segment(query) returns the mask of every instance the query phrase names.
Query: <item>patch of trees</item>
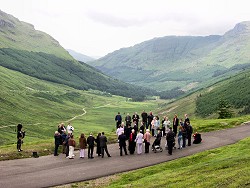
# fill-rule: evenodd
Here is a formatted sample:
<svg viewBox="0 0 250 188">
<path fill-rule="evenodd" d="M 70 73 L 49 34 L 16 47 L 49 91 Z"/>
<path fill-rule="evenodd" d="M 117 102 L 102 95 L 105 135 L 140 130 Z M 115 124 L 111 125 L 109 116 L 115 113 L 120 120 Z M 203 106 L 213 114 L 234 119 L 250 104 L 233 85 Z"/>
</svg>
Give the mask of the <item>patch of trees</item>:
<svg viewBox="0 0 250 188">
<path fill-rule="evenodd" d="M 247 72 L 242 73 L 223 82 L 215 86 L 213 90 L 207 93 L 198 96 L 196 102 L 196 113 L 201 116 L 205 117 L 218 112 L 219 108 L 220 108 L 219 105 L 221 101 L 227 101 L 227 105 L 231 106 L 231 108 L 239 109 L 242 108 L 244 109 L 239 113 L 242 114 L 249 114 L 250 112 L 250 92 L 249 88 L 250 84 L 250 71 L 245 71 Z"/>
<path fill-rule="evenodd" d="M 57 57 L 57 56 L 40 52 L 32 52 L 13 49 L 5 48 L 0 49 L 0 65 L 10 69 L 15 70 L 34 77 L 44 80 L 48 81 L 62 84 L 70 86 L 74 88 L 82 90 L 86 90 L 91 89 L 122 96 L 132 98 L 137 101 L 144 99 L 146 95 L 156 95 L 157 93 L 153 90 L 146 88 L 140 87 L 125 83 L 107 76 L 98 71 L 94 68 L 81 62 L 72 61 Z M 48 96 L 43 95 L 44 98 L 48 98 Z"/>
<path fill-rule="evenodd" d="M 161 99 L 171 99 L 176 98 L 180 96 L 185 94 L 185 92 L 181 90 L 177 87 L 175 88 L 174 88 L 170 90 L 159 92 L 159 95 Z"/>
</svg>

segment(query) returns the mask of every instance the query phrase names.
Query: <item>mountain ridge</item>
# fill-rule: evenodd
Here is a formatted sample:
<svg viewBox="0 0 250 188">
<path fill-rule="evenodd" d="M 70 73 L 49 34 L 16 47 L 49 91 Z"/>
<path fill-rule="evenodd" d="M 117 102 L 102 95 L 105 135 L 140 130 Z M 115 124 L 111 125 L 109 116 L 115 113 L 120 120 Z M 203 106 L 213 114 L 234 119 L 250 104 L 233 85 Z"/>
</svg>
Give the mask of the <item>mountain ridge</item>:
<svg viewBox="0 0 250 188">
<path fill-rule="evenodd" d="M 227 32 L 223 35 L 195 36 L 168 36 L 156 38 L 134 45 L 134 46 L 117 50 L 95 61 L 89 62 L 88 63 L 109 75 L 129 83 L 137 83 L 137 84 L 149 87 L 153 87 L 158 90 L 171 89 L 177 87 L 182 88 L 189 84 L 198 83 L 196 88 L 214 76 L 217 71 L 224 72 L 230 71 L 230 68 L 238 64 L 245 64 L 249 62 L 250 55 L 248 51 L 250 48 L 250 21 L 246 21 L 235 25 L 235 27 Z M 178 80 L 180 82 L 171 82 L 174 80 Z M 221 74 L 218 78 L 223 77 Z"/>
</svg>

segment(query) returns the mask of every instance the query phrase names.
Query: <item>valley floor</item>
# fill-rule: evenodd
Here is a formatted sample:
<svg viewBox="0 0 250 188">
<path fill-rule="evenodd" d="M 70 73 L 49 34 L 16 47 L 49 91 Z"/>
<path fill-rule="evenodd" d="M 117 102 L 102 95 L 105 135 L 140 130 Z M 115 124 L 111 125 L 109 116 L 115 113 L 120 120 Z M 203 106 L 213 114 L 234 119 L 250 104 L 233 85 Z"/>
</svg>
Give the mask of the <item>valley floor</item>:
<svg viewBox="0 0 250 188">
<path fill-rule="evenodd" d="M 203 140 L 202 144 L 194 145 L 181 150 L 174 150 L 173 155 L 169 156 L 166 151 L 155 153 L 151 152 L 148 154 L 136 155 L 138 154 L 119 157 L 118 144 L 112 144 L 108 146 L 109 151 L 112 156 L 111 158 L 106 157 L 102 158 L 95 157 L 93 160 L 79 158 L 79 153 L 76 152 L 76 156 L 74 160 L 67 159 L 62 154 L 57 157 L 51 155 L 38 158 L 21 159 L 17 160 L 4 161 L 0 161 L 0 166 L 1 170 L 0 175 L 0 187 L 12 188 L 19 187 L 46 187 L 59 185 L 88 180 L 110 175 L 121 172 L 127 171 L 157 164 L 186 156 L 210 149 L 216 148 L 222 146 L 232 144 L 242 139 L 250 136 L 250 123 L 244 125 L 229 129 L 204 133 L 202 136 Z M 162 145 L 166 143 L 164 139 L 162 141 Z M 152 142 L 155 139 L 151 139 Z"/>
</svg>

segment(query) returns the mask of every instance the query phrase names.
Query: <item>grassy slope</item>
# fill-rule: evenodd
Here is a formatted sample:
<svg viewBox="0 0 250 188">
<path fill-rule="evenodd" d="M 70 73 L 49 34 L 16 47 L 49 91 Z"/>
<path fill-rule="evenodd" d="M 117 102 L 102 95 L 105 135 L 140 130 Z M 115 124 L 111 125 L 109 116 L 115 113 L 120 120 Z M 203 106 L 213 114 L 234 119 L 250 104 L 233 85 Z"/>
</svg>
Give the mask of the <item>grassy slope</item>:
<svg viewBox="0 0 250 188">
<path fill-rule="evenodd" d="M 65 49 L 63 49 L 57 41 L 47 34 L 40 31 L 35 30 L 33 26 L 27 23 L 19 21 L 18 19 L 1 11 L 0 12 L 0 65 L 10 69 L 18 71 L 40 79 L 62 84 L 79 89 L 92 89 L 104 91 L 117 95 L 129 97 L 142 97 L 146 95 L 151 95 L 152 92 L 147 89 L 141 88 L 141 92 L 133 85 L 127 84 L 107 76 L 98 71 L 94 68 L 73 59 Z"/>
<path fill-rule="evenodd" d="M 250 55 L 249 51 L 250 47 L 250 22 L 243 22 L 238 24 L 231 30 L 226 33 L 222 36 L 194 37 L 184 37 L 169 36 L 150 40 L 128 48 L 124 48 L 111 53 L 104 57 L 95 61 L 89 63 L 97 67 L 106 73 L 122 80 L 132 83 L 136 83 L 140 85 L 150 85 L 150 87 L 155 88 L 162 91 L 167 89 L 168 90 L 178 86 L 185 89 L 185 85 L 199 83 L 194 86 L 194 88 L 200 88 L 207 84 L 207 80 L 212 80 L 208 83 L 215 83 L 223 77 L 230 75 L 233 75 L 243 69 L 241 68 L 231 70 L 230 68 L 235 65 L 244 64 L 250 64 L 249 59 Z"/>
<path fill-rule="evenodd" d="M 190 156 L 153 166 L 125 173 L 118 174 L 110 177 L 80 183 L 76 183 L 67 187 L 142 187 L 140 186 L 147 187 L 250 187 L 250 182 L 249 178 L 250 172 L 250 150 L 249 146 L 250 142 L 250 137 L 235 144 L 211 150 L 206 151 Z"/>
<path fill-rule="evenodd" d="M 22 123 L 27 134 L 26 135 L 24 147 L 28 153 L 24 154 L 24 156 L 31 154 L 30 150 L 39 148 L 39 152 L 45 149 L 53 150 L 53 134 L 60 122 L 65 122 L 75 116 L 83 113 L 83 108 L 88 112 L 85 115 L 77 118 L 71 122 L 75 128 L 75 134 L 79 136 L 81 132 L 88 134 L 92 132 L 95 134 L 102 131 L 106 132 L 110 139 L 115 138 L 114 129 L 115 126 L 114 117 L 119 110 L 123 115 L 129 112 L 131 114 L 135 111 L 141 112 L 145 109 L 146 111 L 153 110 L 157 107 L 157 102 L 144 102 L 140 103 L 132 102 L 126 102 L 126 98 L 117 96 L 108 97 L 102 96 L 102 92 L 95 92 L 98 94 L 91 94 L 94 93 L 90 91 L 88 92 L 79 90 L 63 85 L 47 82 L 25 75 L 21 73 L 4 68 L 0 66 L 0 74 L 1 78 L 0 83 L 1 87 L 0 94 L 1 107 L 0 110 L 1 122 L 0 127 L 2 134 L 0 136 L 0 152 L 4 157 L 0 159 L 10 158 L 9 154 L 16 151 L 15 147 L 16 138 L 15 125 Z M 20 153 L 11 157 L 21 157 Z"/>
<path fill-rule="evenodd" d="M 0 48 L 7 48 L 19 50 L 25 50 L 31 52 L 44 52 L 44 53 L 56 55 L 58 57 L 69 60 L 74 60 L 65 49 L 60 46 L 59 42 L 47 34 L 41 31 L 35 30 L 34 26 L 28 23 L 27 23 L 20 21 L 16 18 L 11 15 L 5 13 L 0 10 L 0 19 L 5 21 L 7 25 L 3 26 L 0 27 Z"/>
<path fill-rule="evenodd" d="M 249 113 L 249 109 L 248 111 L 244 110 L 245 107 L 250 108 L 250 93 L 249 89 L 250 81 L 250 70 L 247 70 L 235 76 L 221 82 L 210 87 L 207 92 L 198 97 L 196 104 L 197 106 L 197 113 L 202 116 L 208 116 L 212 114 L 216 113 L 218 105 L 220 101 L 221 100 L 225 100 L 231 105 L 233 109 L 236 109 L 235 112 L 236 113 L 241 110 L 246 111 L 246 113 Z"/>
</svg>

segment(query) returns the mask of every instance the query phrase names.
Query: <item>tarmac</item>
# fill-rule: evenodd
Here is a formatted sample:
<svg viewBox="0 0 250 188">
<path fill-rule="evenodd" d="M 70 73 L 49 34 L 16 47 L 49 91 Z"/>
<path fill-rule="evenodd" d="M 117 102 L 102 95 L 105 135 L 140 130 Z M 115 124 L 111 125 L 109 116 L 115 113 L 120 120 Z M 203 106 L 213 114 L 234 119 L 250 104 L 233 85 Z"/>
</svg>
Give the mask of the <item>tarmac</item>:
<svg viewBox="0 0 250 188">
<path fill-rule="evenodd" d="M 114 144 L 108 145 L 108 150 L 112 157 L 107 157 L 105 154 L 104 158 L 96 156 L 92 159 L 87 159 L 87 148 L 85 151 L 85 159 L 79 159 L 79 152 L 75 151 L 75 159 L 67 159 L 63 153 L 58 156 L 49 155 L 36 158 L 32 158 L 4 161 L 0 161 L 0 188 L 24 188 L 49 187 L 94 179 L 119 173 L 133 170 L 169 161 L 211 149 L 217 148 L 223 146 L 233 144 L 245 138 L 250 136 L 250 124 L 249 122 L 233 128 L 205 133 L 202 133 L 202 138 L 203 140 L 201 144 L 193 144 L 180 150 L 179 149 L 173 150 L 173 155 L 168 155 L 167 150 L 164 149 L 163 152 L 159 152 L 155 153 L 151 151 L 147 154 L 144 153 L 139 156 L 135 151 L 135 155 L 126 155 L 120 156 L 118 143 Z M 161 144 L 163 148 L 165 144 L 166 140 L 163 136 Z M 155 138 L 151 138 L 151 142 L 153 142 Z"/>
</svg>

